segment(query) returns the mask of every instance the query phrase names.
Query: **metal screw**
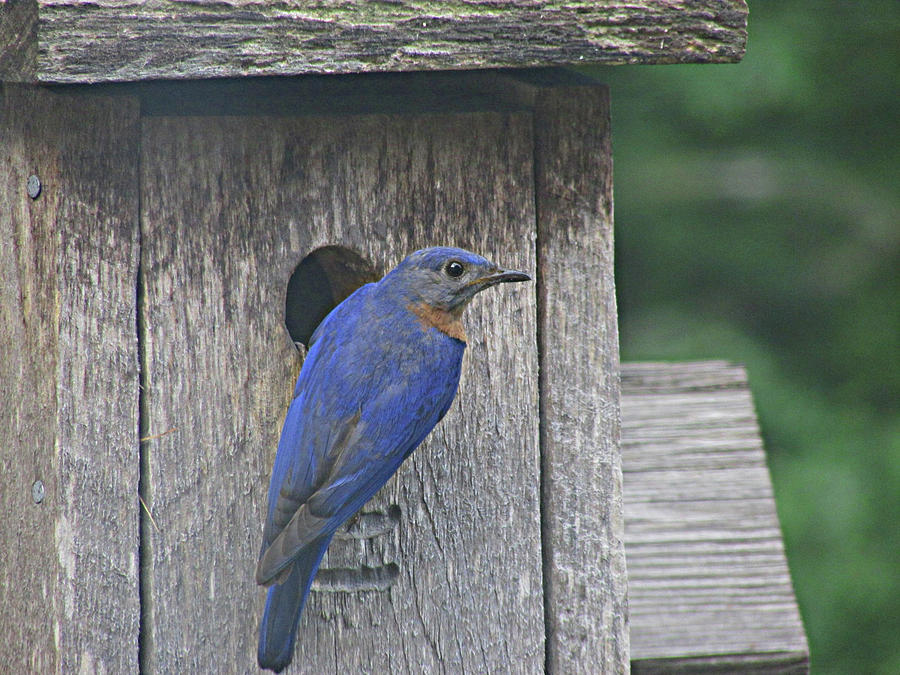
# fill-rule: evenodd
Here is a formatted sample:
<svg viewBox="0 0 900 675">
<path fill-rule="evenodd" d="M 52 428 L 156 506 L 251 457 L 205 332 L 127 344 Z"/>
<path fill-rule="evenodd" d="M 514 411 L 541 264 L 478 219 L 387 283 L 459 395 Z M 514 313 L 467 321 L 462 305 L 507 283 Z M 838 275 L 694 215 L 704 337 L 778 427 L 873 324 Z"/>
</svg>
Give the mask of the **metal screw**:
<svg viewBox="0 0 900 675">
<path fill-rule="evenodd" d="M 42 188 L 40 179 L 35 175 L 31 175 L 27 180 L 26 188 L 28 193 L 29 197 L 33 199 L 37 199 L 41 192 L 41 188 Z"/>
<path fill-rule="evenodd" d="M 35 503 L 39 504 L 43 501 L 45 492 L 43 484 L 41 480 L 35 480 L 32 486 L 32 496 Z"/>
</svg>

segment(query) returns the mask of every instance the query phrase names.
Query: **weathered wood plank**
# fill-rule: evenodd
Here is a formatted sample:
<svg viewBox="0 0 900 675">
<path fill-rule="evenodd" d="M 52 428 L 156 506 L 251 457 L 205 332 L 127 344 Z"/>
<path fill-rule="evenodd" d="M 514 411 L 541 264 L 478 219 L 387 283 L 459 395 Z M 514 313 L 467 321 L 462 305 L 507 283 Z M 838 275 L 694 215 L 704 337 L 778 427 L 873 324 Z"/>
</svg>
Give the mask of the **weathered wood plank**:
<svg viewBox="0 0 900 675">
<path fill-rule="evenodd" d="M 145 525 L 147 588 L 143 667 L 149 672 L 254 672 L 258 623 L 264 594 L 254 583 L 268 475 L 300 360 L 283 325 L 284 293 L 295 263 L 316 247 L 334 243 L 353 248 L 384 270 L 425 244 L 455 244 L 481 251 L 506 265 L 535 270 L 531 116 L 526 113 L 475 113 L 455 115 L 308 117 L 152 117 L 144 120 L 142 165 L 144 416 L 148 434 L 174 430 L 147 444 L 146 497 L 156 525 Z M 301 623 L 293 672 L 498 672 L 513 664 L 523 672 L 540 672 L 545 657 L 541 576 L 535 291 L 532 285 L 482 294 L 465 318 L 469 340 L 459 397 L 443 423 L 365 510 L 370 513 L 333 543 Z"/>
<path fill-rule="evenodd" d="M 134 101 L 76 98 L 18 87 L 0 87 L 0 482 L 0 662 L 6 672 L 135 672 L 138 660 L 139 575 L 138 488 L 139 471 L 137 342 L 135 333 L 136 275 L 138 261 L 137 188 L 138 112 Z M 43 184 L 36 200 L 26 194 L 26 181 L 34 173 Z"/>
<path fill-rule="evenodd" d="M 30 82 L 35 79 L 33 75 L 37 70 L 38 41 L 37 37 L 38 3 L 29 1 L 21 2 L 7 2 L 0 3 L 0 80 L 9 81 Z"/>
<path fill-rule="evenodd" d="M 563 3 L 540 0 L 449 0 L 438 3 L 426 0 L 319 2 L 311 0 L 289 0 L 277 3 L 254 0 L 208 1 L 186 0 L 85 3 L 79 0 L 34 0 L 0 3 L 0 75 L 4 80 L 69 83 L 324 73 L 525 67 L 576 64 L 731 62 L 739 60 L 745 51 L 747 11 L 745 0 L 658 0 L 595 2 L 579 0 Z"/>
<path fill-rule="evenodd" d="M 499 78 L 534 108 L 538 276 L 538 330 L 540 355 L 543 556 L 548 642 L 546 667 L 548 672 L 628 672 L 629 660 L 621 468 L 619 450 L 618 336 L 613 273 L 612 217 L 612 160 L 610 140 L 608 89 L 584 77 L 561 81 L 557 72 Z"/>
<path fill-rule="evenodd" d="M 809 653 L 788 570 L 762 444 L 744 368 L 721 362 L 675 364 L 635 363 L 622 365 L 622 438 L 632 666 L 634 672 L 807 672 Z"/>
</svg>

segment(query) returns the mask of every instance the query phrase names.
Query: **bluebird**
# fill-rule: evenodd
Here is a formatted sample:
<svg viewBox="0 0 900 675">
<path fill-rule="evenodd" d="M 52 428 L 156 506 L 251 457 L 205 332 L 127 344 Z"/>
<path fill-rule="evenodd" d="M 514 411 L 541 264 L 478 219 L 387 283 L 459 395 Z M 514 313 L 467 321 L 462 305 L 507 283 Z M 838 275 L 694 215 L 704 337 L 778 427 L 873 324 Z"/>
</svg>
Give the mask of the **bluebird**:
<svg viewBox="0 0 900 675">
<path fill-rule="evenodd" d="M 316 571 L 335 531 L 375 494 L 445 415 L 457 391 L 466 341 L 460 318 L 465 307 L 478 292 L 500 283 L 531 280 L 525 272 L 504 270 L 479 255 L 458 248 L 434 247 L 413 252 L 379 282 L 363 285 L 332 310 L 313 333 L 283 426 L 268 491 L 268 508 L 255 580 L 269 589 L 260 627 L 258 665 L 279 673 L 291 662 L 298 623 Z"/>
</svg>

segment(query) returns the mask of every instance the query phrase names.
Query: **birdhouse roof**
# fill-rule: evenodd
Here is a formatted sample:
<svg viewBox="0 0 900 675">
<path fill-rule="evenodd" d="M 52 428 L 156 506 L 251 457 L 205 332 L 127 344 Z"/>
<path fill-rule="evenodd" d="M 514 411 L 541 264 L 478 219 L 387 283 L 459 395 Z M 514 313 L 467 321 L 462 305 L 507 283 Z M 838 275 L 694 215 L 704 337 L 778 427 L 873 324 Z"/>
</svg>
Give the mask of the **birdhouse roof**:
<svg viewBox="0 0 900 675">
<path fill-rule="evenodd" d="M 643 0 L 627 2 L 471 0 L 376 2 L 349 0 L 340 3 L 291 0 L 275 3 L 260 0 L 196 1 L 191 2 L 148 0 L 124 3 L 101 0 L 34 0 L 27 2 L 0 2 L 0 80 L 45 83 L 81 83 L 255 76 L 530 67 L 582 64 L 737 62 L 745 52 L 747 11 L 746 0 Z"/>
</svg>

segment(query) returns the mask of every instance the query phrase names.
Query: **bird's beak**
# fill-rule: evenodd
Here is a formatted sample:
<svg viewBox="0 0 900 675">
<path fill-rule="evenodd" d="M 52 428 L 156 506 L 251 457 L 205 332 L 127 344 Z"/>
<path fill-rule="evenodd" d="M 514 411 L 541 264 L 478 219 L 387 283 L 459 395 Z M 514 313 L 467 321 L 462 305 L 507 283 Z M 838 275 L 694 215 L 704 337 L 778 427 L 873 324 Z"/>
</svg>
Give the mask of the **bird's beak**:
<svg viewBox="0 0 900 675">
<path fill-rule="evenodd" d="M 486 288 L 495 285 L 499 283 L 531 281 L 532 277 L 525 272 L 512 270 L 500 270 L 494 273 L 474 280 L 467 285 L 472 286 L 476 286 L 480 289 Z"/>
<path fill-rule="evenodd" d="M 525 272 L 513 270 L 504 270 L 488 277 L 492 283 L 513 282 L 518 282 L 531 281 L 532 277 Z"/>
</svg>

